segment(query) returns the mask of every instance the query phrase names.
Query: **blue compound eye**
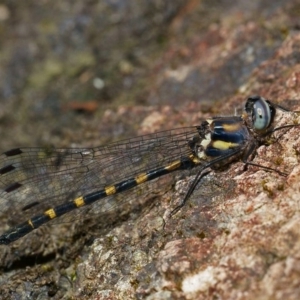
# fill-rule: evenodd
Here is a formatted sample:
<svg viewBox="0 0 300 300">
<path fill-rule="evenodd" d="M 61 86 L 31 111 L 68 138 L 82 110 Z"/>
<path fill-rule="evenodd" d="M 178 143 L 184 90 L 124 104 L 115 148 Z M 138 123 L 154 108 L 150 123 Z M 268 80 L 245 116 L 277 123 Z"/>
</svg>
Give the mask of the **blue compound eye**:
<svg viewBox="0 0 300 300">
<path fill-rule="evenodd" d="M 252 125 L 255 130 L 260 131 L 266 130 L 269 127 L 273 120 L 275 115 L 275 109 L 270 103 L 270 102 L 259 96 L 254 96 L 249 98 L 248 97 L 245 107 L 246 112 L 251 116 L 252 121 Z"/>
</svg>

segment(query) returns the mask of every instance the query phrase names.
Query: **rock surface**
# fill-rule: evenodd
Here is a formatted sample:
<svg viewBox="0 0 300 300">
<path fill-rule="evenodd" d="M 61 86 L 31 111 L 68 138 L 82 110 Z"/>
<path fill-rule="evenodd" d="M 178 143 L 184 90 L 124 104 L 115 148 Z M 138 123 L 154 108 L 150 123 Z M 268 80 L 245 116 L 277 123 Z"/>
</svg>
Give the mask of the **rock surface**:
<svg viewBox="0 0 300 300">
<path fill-rule="evenodd" d="M 165 5 L 163 1 L 116 1 L 18 2 L 5 1 L 0 6 L 0 85 L 1 105 L 0 118 L 1 152 L 19 146 L 35 146 L 54 145 L 58 147 L 84 146 L 88 147 L 155 131 L 198 124 L 201 120 L 213 115 L 231 115 L 236 108 L 240 109 L 249 95 L 258 94 L 291 109 L 300 110 L 299 92 L 300 88 L 300 7 L 298 1 L 240 1 L 236 4 L 229 1 L 173 1 Z M 160 189 L 153 195 L 141 195 L 141 207 L 136 207 L 126 219 L 90 228 L 74 224 L 68 227 L 46 226 L 8 247 L 0 246 L 0 299 L 300 299 L 300 210 L 299 163 L 300 143 L 299 128 L 293 128 L 279 135 L 275 144 L 259 147 L 254 163 L 276 167 L 290 175 L 285 177 L 251 166 L 244 172 L 242 163 L 234 163 L 228 170 L 210 174 L 202 187 L 197 189 L 187 205 L 164 225 L 163 217 L 182 197 L 187 186 L 193 179 L 193 174 L 163 179 Z M 287 115 L 278 120 L 283 124 L 300 121 L 298 115 Z"/>
</svg>

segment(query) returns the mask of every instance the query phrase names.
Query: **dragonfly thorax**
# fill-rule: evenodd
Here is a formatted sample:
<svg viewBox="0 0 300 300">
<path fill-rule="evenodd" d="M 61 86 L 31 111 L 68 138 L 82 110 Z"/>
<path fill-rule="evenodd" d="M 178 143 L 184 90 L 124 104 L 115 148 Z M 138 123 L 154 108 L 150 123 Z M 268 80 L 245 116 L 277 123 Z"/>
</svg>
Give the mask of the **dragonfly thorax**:
<svg viewBox="0 0 300 300">
<path fill-rule="evenodd" d="M 210 160 L 217 157 L 225 157 L 229 155 L 238 149 L 242 149 L 249 139 L 250 133 L 242 118 L 240 117 L 217 117 L 215 118 L 209 119 L 202 123 L 198 128 L 199 135 L 198 140 L 196 138 L 194 141 L 194 151 L 198 158 L 202 160 Z"/>
</svg>

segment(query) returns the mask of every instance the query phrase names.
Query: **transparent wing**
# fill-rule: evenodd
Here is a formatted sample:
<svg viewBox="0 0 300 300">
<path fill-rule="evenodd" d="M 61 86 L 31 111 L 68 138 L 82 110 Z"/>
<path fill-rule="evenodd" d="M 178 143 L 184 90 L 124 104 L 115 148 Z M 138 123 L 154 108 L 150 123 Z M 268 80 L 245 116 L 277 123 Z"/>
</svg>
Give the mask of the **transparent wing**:
<svg viewBox="0 0 300 300">
<path fill-rule="evenodd" d="M 76 198 L 102 189 L 106 186 L 115 184 L 144 172 L 164 166 L 191 153 L 188 143 L 197 132 L 196 126 L 175 130 L 165 131 L 130 139 L 100 147 L 85 149 L 23 148 L 10 150 L 0 155 L 0 213 L 1 227 L 6 224 L 15 225 L 23 222 L 34 216 L 42 213 L 49 208 L 69 202 Z M 147 182 L 127 192 L 108 197 L 97 202 L 90 207 L 84 207 L 73 211 L 55 220 L 55 222 L 70 222 L 77 219 L 89 217 L 87 210 L 97 213 L 106 212 L 130 202 L 135 201 L 140 197 L 141 193 L 147 193 L 159 187 L 163 180 L 159 179 L 152 182 Z"/>
</svg>

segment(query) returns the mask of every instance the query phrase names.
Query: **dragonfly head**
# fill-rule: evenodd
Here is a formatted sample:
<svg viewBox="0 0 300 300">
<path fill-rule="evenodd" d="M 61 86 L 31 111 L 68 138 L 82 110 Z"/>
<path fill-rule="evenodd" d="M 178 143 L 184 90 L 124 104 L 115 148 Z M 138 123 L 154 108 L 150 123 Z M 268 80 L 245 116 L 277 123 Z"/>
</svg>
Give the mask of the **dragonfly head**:
<svg viewBox="0 0 300 300">
<path fill-rule="evenodd" d="M 272 127 L 276 112 L 275 106 L 269 101 L 260 96 L 252 96 L 247 99 L 245 106 L 245 110 L 247 118 L 250 122 L 250 126 L 255 132 L 260 133 L 264 133 L 270 129 Z"/>
</svg>

